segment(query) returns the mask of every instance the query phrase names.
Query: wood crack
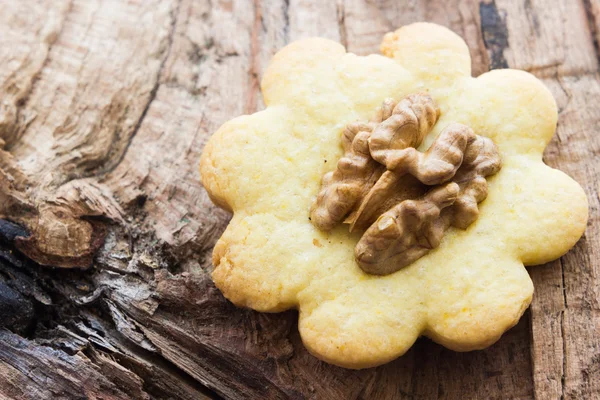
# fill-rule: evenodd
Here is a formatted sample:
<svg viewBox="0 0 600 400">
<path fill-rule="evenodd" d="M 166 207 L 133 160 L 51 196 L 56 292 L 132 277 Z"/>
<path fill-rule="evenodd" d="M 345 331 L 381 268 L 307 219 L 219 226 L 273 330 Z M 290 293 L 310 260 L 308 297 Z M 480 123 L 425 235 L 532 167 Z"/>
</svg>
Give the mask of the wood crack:
<svg viewBox="0 0 600 400">
<path fill-rule="evenodd" d="M 262 10 L 260 0 L 253 0 L 254 15 L 254 19 L 251 34 L 251 44 L 249 60 L 249 67 L 248 76 L 249 74 L 248 86 L 246 98 L 245 113 L 250 114 L 257 111 L 257 98 L 259 95 L 260 86 L 259 77 L 260 65 L 259 61 L 260 45 L 260 40 L 259 35 L 262 23 Z"/>
<path fill-rule="evenodd" d="M 289 10 L 290 4 L 290 0 L 283 0 L 283 27 L 284 39 L 284 43 L 289 43 L 290 39 L 290 34 L 289 30 L 290 24 L 290 14 Z"/>
<path fill-rule="evenodd" d="M 562 284 L 562 291 L 564 308 L 567 309 L 568 307 L 566 290 L 567 290 L 564 270 L 564 266 L 561 258 L 560 260 L 559 258 L 559 263 L 561 272 Z"/>
<path fill-rule="evenodd" d="M 164 356 L 158 347 L 154 347 L 153 341 L 145 333 L 146 327 L 138 324 L 135 318 L 129 314 L 127 310 L 124 310 L 107 298 L 105 298 L 105 302 L 112 303 L 112 307 L 118 309 L 118 312 L 130 319 L 130 323 L 139 328 L 136 333 L 143 336 L 144 340 L 153 347 L 142 345 L 130 337 L 119 329 L 119 325 L 115 319 L 115 316 L 111 314 L 115 329 L 125 336 L 130 342 L 121 344 L 134 354 L 136 359 L 144 360 L 151 365 L 159 366 L 171 374 L 175 375 L 181 383 L 185 383 L 214 400 L 222 398 L 218 394 L 190 374 L 178 365 Z M 132 361 L 128 362 L 121 356 L 124 366 L 128 367 L 133 366 Z"/>
<path fill-rule="evenodd" d="M 582 0 L 585 12 L 590 33 L 591 33 L 595 53 L 597 62 L 598 63 L 597 67 L 600 72 L 600 47 L 599 40 L 600 32 L 598 32 L 598 25 L 600 21 L 598 21 L 600 10 L 595 10 L 592 4 L 591 0 Z"/>
<path fill-rule="evenodd" d="M 161 62 L 156 74 L 154 85 L 151 90 L 147 101 L 134 127 L 134 128 L 118 158 L 110 167 L 99 173 L 95 176 L 101 177 L 106 175 L 115 170 L 121 163 L 125 157 L 132 142 L 140 129 L 147 114 L 152 104 L 156 97 L 161 84 L 161 77 L 172 50 L 173 43 L 182 0 L 178 0 L 177 4 L 171 13 L 172 14 L 169 32 L 166 39 L 167 43 L 164 57 Z"/>
<path fill-rule="evenodd" d="M 50 59 L 50 55 L 54 45 L 64 30 L 65 22 L 73 7 L 73 0 L 69 0 L 63 12 L 61 12 L 61 17 L 57 28 L 48 33 L 44 41 L 47 45 L 44 58 L 39 68 L 31 78 L 31 81 L 28 89 L 24 96 L 20 99 L 19 103 L 22 108 L 26 107 L 29 96 L 34 90 L 37 82 L 38 82 L 40 73 L 42 72 L 47 65 Z"/>
<path fill-rule="evenodd" d="M 508 36 L 508 30 L 506 24 L 505 17 L 502 16 L 497 7 L 495 1 L 489 2 L 480 2 L 479 6 L 481 22 L 481 31 L 485 46 L 490 54 L 490 69 L 508 68 L 508 64 L 503 51 L 509 47 Z"/>
<path fill-rule="evenodd" d="M 337 19 L 339 32 L 340 42 L 347 50 L 348 46 L 348 33 L 346 23 L 346 17 L 344 0 L 338 0 L 336 3 Z"/>
<path fill-rule="evenodd" d="M 565 398 L 566 377 L 567 363 L 567 356 L 566 347 L 567 343 L 566 338 L 565 319 L 565 315 L 566 309 L 562 310 L 560 323 L 561 323 L 562 348 L 562 358 L 563 356 L 562 364 L 561 387 L 561 400 Z"/>
<path fill-rule="evenodd" d="M 41 28 L 41 45 L 39 49 L 32 51 L 13 74 L 7 78 L 1 89 L 2 95 L 8 98 L 0 108 L 0 140 L 4 140 L 4 148 L 9 152 L 12 146 L 34 117 L 23 118 L 22 112 L 34 88 L 40 74 L 47 65 L 53 46 L 64 28 L 64 22 L 71 9 L 72 3 L 71 0 L 64 9 L 60 11 L 57 20 L 53 20 Z M 3 145 L 0 141 L 0 149 Z"/>
<path fill-rule="evenodd" d="M 565 313 L 567 312 L 568 308 L 566 290 L 567 290 L 566 286 L 565 273 L 562 258 L 560 258 L 559 263 L 561 272 L 563 303 L 564 307 L 561 313 L 561 319 L 560 321 L 561 325 L 562 347 L 562 365 L 561 388 L 561 400 L 564 399 L 565 393 L 565 388 L 567 365 L 567 345 L 565 323 Z"/>
</svg>

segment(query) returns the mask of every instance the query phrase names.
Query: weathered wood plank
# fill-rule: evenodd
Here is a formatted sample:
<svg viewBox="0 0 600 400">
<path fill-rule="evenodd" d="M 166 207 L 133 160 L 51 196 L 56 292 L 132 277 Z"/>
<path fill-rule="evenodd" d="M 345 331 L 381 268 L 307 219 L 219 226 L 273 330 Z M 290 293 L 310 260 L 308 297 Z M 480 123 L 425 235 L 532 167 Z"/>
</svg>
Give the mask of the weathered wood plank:
<svg viewBox="0 0 600 400">
<path fill-rule="evenodd" d="M 567 1 L 549 2 L 539 1 L 517 2 L 496 0 L 496 5 L 506 21 L 510 44 L 505 53 L 508 66 L 527 70 L 542 78 L 557 99 L 559 118 L 557 134 L 545 153 L 545 162 L 564 171 L 580 183 L 586 191 L 590 207 L 590 217 L 586 234 L 573 250 L 559 260 L 544 266 L 529 268 L 536 290 L 531 309 L 532 346 L 531 351 L 534 375 L 535 394 L 537 398 L 594 398 L 600 396 L 600 384 L 597 354 L 600 349 L 598 337 L 598 271 L 600 264 L 598 249 L 591 243 L 600 243 L 598 224 L 599 197 L 597 183 L 600 177 L 598 157 L 600 142 L 595 133 L 600 127 L 600 113 L 596 105 L 600 99 L 600 87 L 598 77 L 598 54 L 594 46 L 595 20 L 589 3 L 582 1 Z"/>
<path fill-rule="evenodd" d="M 557 135 L 546 153 L 546 159 L 549 164 L 557 167 L 566 172 L 583 185 L 586 191 L 590 208 L 590 217 L 586 233 L 574 249 L 560 260 L 559 268 L 552 269 L 553 277 L 540 280 L 537 291 L 547 290 L 548 282 L 561 282 L 563 308 L 560 316 L 562 343 L 563 386 L 562 393 L 567 398 L 595 397 L 600 396 L 599 364 L 600 340 L 598 334 L 600 327 L 600 291 L 598 285 L 598 278 L 600 271 L 600 253 L 597 245 L 600 241 L 599 217 L 600 207 L 600 199 L 598 195 L 600 176 L 598 157 L 600 146 L 596 133 L 600 128 L 600 113 L 596 105 L 600 99 L 600 81 L 595 73 L 581 76 L 572 76 L 560 77 L 548 85 L 554 92 L 561 110 Z M 534 342 L 552 342 L 556 340 L 545 327 L 556 324 L 548 314 L 532 312 L 534 324 L 541 322 L 540 336 L 534 336 Z M 536 369 L 542 373 L 549 367 L 541 363 Z M 557 357 L 551 365 L 560 363 L 561 357 Z M 540 301 L 545 299 L 540 296 Z"/>
<path fill-rule="evenodd" d="M 50 398 L 61 392 L 64 398 L 96 394 L 116 398 L 201 398 L 206 395 L 233 398 L 426 399 L 499 398 L 575 398 L 600 396 L 598 317 L 599 235 L 599 145 L 595 132 L 600 126 L 597 37 L 599 1 L 593 0 L 472 1 L 308 0 L 96 1 L 13 1 L 4 4 L 0 20 L 0 98 L 16 113 L 0 115 L 0 169 L 12 175 L 23 172 L 32 186 L 42 183 L 63 191 L 63 201 L 87 203 L 86 214 L 99 216 L 107 235 L 90 271 L 49 271 L 4 250 L 0 253 L 0 284 L 19 293 L 18 304 L 35 309 L 35 318 L 24 318 L 12 327 L 28 339 L 7 332 L 0 344 L 0 397 Z M 322 363 L 306 352 L 297 332 L 295 311 L 271 316 L 235 308 L 222 297 L 209 280 L 211 250 L 229 217 L 211 204 L 197 178 L 197 161 L 208 136 L 227 119 L 264 108 L 257 86 L 271 56 L 290 40 L 317 35 L 341 41 L 354 53 L 377 53 L 382 34 L 400 25 L 424 19 L 446 25 L 465 38 L 472 52 L 475 76 L 493 67 L 509 66 L 529 70 L 545 80 L 559 102 L 559 133 L 544 156 L 549 164 L 561 168 L 585 186 L 590 202 L 590 225 L 584 239 L 562 260 L 530 270 L 537 289 L 530 313 L 490 349 L 471 353 L 453 353 L 423 338 L 402 358 L 380 368 L 351 372 Z M 17 188 L 0 196 L 18 205 L 22 196 L 36 210 L 49 199 Z M 27 352 L 28 367 L 48 380 L 29 379 L 18 360 Z M 45 370 L 45 363 L 63 366 L 69 380 Z M 14 234 L 0 235 L 0 249 L 10 248 Z"/>
<path fill-rule="evenodd" d="M 61 398 L 68 399 L 82 397 L 93 398 L 105 396 L 112 396 L 119 399 L 135 398 L 148 399 L 148 395 L 143 392 L 141 379 L 136 375 L 112 360 L 99 355 L 88 355 L 94 357 L 100 357 L 101 361 L 96 366 L 88 361 L 88 357 L 82 353 L 75 356 L 70 356 L 63 352 L 57 352 L 50 347 L 36 346 L 18 336 L 2 329 L 0 336 L 3 345 L 0 350 L 0 389 L 2 394 L 10 398 Z M 101 368 L 104 364 L 108 368 Z"/>
</svg>

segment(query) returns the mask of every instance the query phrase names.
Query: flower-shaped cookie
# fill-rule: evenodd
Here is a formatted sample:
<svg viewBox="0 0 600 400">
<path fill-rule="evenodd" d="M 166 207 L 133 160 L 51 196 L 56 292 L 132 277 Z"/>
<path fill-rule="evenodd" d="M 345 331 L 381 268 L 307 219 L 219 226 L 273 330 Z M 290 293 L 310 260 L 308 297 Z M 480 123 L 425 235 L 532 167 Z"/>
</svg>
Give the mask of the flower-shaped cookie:
<svg viewBox="0 0 600 400">
<path fill-rule="evenodd" d="M 234 213 L 230 224 L 215 247 L 213 281 L 234 304 L 272 313 L 295 307 L 299 310 L 299 329 L 305 346 L 316 356 L 328 362 L 352 369 L 380 365 L 405 353 L 421 334 L 451 349 L 462 351 L 485 348 L 496 341 L 504 331 L 515 325 L 531 301 L 533 287 L 524 265 L 540 264 L 559 257 L 570 249 L 584 232 L 587 219 L 587 198 L 579 185 L 563 173 L 542 163 L 542 152 L 554 133 L 557 117 L 556 105 L 549 91 L 533 75 L 517 70 L 495 70 L 472 79 L 468 48 L 459 36 L 440 26 L 418 22 L 385 36 L 382 46 L 383 55 L 361 57 L 348 53 L 340 44 L 324 39 L 307 39 L 290 44 L 275 55 L 263 79 L 262 89 L 267 109 L 252 115 L 239 117 L 223 125 L 210 139 L 201 157 L 202 182 L 216 204 Z M 440 246 L 400 271 L 384 276 L 368 275 L 358 267 L 353 252 L 361 233 L 350 233 L 344 225 L 325 233 L 309 222 L 309 210 L 319 191 L 322 175 L 334 169 L 342 153 L 340 137 L 345 124 L 370 118 L 385 97 L 399 99 L 408 94 L 427 91 L 440 106 L 441 117 L 420 148 L 426 149 L 442 129 L 454 121 L 468 125 L 478 134 L 493 139 L 500 151 L 504 168 L 489 179 L 489 195 L 480 205 L 479 219 L 465 230 L 451 228 L 443 238 Z"/>
</svg>

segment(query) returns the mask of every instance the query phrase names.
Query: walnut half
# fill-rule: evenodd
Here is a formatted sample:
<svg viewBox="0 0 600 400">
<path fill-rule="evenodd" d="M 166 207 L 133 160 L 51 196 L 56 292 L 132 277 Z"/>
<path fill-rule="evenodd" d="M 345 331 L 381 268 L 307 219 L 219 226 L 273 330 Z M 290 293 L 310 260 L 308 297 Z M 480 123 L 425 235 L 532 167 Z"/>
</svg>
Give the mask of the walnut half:
<svg viewBox="0 0 600 400">
<path fill-rule="evenodd" d="M 438 120 L 441 111 L 428 94 L 420 93 L 408 96 L 397 103 L 392 99 L 385 99 L 380 111 L 371 123 L 353 123 L 346 127 L 343 137 L 344 156 L 338 161 L 337 168 L 323 177 L 321 189 L 311 209 L 311 221 L 321 230 L 330 230 L 342 221 L 350 225 L 350 231 L 365 230 L 355 249 L 356 261 L 365 272 L 380 275 L 392 273 L 410 264 L 439 245 L 445 232 L 451 225 L 464 230 L 479 217 L 478 203 L 487 197 L 487 177 L 498 172 L 502 165 L 497 147 L 490 139 L 476 135 L 469 127 L 456 123 L 448 124 L 425 153 L 416 149 Z"/>
</svg>

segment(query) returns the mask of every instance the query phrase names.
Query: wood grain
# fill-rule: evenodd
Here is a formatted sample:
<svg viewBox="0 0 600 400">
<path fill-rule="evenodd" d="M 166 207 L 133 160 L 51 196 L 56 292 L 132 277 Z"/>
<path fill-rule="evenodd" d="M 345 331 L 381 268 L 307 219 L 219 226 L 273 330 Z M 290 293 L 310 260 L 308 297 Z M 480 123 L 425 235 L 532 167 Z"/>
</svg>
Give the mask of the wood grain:
<svg viewBox="0 0 600 400">
<path fill-rule="evenodd" d="M 377 0 L 132 0 L 6 0 L 1 5 L 0 25 L 0 398 L 196 399 L 200 398 L 425 399 L 563 399 L 600 398 L 600 201 L 599 76 L 600 2 L 596 0 L 413 0 L 409 1 Z M 464 37 L 471 51 L 474 76 L 501 66 L 524 69 L 540 77 L 556 97 L 560 112 L 557 134 L 545 154 L 545 162 L 566 172 L 585 187 L 590 206 L 590 221 L 585 235 L 571 252 L 553 263 L 529 268 L 536 290 L 531 309 L 498 343 L 483 351 L 456 354 L 423 338 L 404 356 L 386 366 L 360 371 L 349 371 L 320 362 L 306 352 L 297 333 L 297 312 L 267 315 L 234 308 L 210 282 L 210 252 L 230 217 L 210 202 L 198 179 L 197 162 L 208 136 L 230 118 L 264 108 L 258 85 L 272 55 L 290 41 L 316 35 L 340 41 L 356 54 L 376 53 L 383 34 L 401 25 L 422 20 L 443 24 Z M 68 267 L 92 263 L 88 269 L 49 268 L 38 263 Z M 78 234 L 60 235 L 52 233 L 64 227 Z M 102 236 L 98 248 L 92 238 Z"/>
</svg>

